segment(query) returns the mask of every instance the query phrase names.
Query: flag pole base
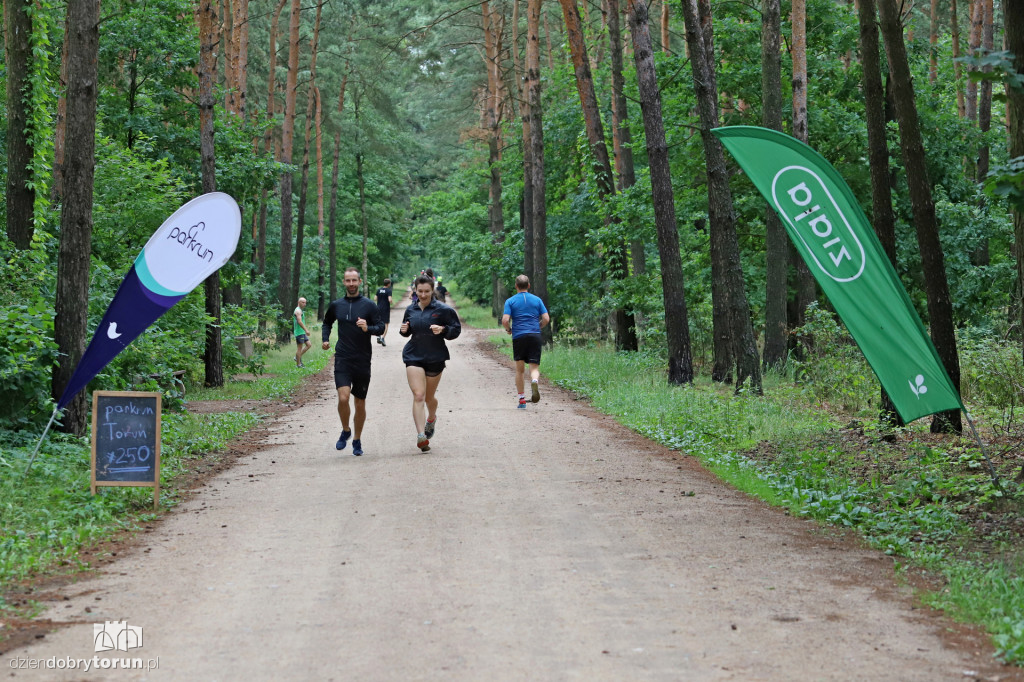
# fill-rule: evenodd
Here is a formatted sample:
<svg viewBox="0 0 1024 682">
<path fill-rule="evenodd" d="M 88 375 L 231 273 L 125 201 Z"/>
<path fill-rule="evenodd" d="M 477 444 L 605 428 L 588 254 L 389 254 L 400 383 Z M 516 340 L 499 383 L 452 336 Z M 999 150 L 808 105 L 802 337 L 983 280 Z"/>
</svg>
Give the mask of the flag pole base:
<svg viewBox="0 0 1024 682">
<path fill-rule="evenodd" d="M 977 430 L 966 409 L 964 409 L 963 413 L 969 425 L 977 443 L 980 451 L 984 459 L 994 486 L 1002 492 L 1005 492 L 1003 488 L 997 473 L 987 453 Z"/>
<path fill-rule="evenodd" d="M 60 411 L 60 408 L 55 408 L 47 425 L 22 475 L 27 475 L 39 451 L 44 439 Z"/>
</svg>

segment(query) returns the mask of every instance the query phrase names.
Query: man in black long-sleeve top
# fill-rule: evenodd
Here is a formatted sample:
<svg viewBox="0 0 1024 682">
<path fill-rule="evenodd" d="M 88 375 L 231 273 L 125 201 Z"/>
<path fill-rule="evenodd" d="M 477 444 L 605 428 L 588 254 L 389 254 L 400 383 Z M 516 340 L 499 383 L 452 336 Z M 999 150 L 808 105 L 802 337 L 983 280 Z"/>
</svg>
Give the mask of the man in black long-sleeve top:
<svg viewBox="0 0 1024 682">
<path fill-rule="evenodd" d="M 333 301 L 327 309 L 322 325 L 322 349 L 329 350 L 330 338 L 333 323 L 338 322 L 338 339 L 335 349 L 335 380 L 338 396 L 338 411 L 343 429 L 340 437 L 336 443 L 336 450 L 343 450 L 353 433 L 349 428 L 350 410 L 349 401 L 350 395 L 355 398 L 353 455 L 362 456 L 361 432 L 366 418 L 365 401 L 370 383 L 372 351 L 371 335 L 381 335 L 385 329 L 377 305 L 359 293 L 362 283 L 359 271 L 351 266 L 344 273 L 343 282 L 346 293 L 345 297 Z"/>
</svg>

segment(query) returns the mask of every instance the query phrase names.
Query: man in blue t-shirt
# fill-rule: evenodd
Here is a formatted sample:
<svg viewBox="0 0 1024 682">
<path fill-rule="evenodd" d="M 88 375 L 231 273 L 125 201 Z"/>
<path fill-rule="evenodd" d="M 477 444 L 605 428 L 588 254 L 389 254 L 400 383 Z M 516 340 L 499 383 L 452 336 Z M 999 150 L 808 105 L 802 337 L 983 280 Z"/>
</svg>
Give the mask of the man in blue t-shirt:
<svg viewBox="0 0 1024 682">
<path fill-rule="evenodd" d="M 542 340 L 540 330 L 549 323 L 550 317 L 543 301 L 538 297 L 529 293 L 530 281 L 526 275 L 519 275 L 516 279 L 516 294 L 505 301 L 502 322 L 503 326 L 513 339 L 513 357 L 516 363 L 516 387 L 519 399 L 518 408 L 525 409 L 526 403 L 524 388 L 524 371 L 527 362 L 530 366 L 532 402 L 536 403 L 540 400 L 539 385 L 539 365 L 541 360 Z"/>
</svg>

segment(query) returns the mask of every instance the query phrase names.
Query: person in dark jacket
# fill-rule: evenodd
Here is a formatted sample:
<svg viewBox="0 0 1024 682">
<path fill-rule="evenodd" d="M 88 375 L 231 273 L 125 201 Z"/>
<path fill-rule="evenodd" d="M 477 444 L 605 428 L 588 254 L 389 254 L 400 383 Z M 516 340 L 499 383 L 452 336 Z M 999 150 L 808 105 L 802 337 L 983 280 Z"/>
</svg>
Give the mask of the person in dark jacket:
<svg viewBox="0 0 1024 682">
<path fill-rule="evenodd" d="M 429 450 L 429 440 L 435 432 L 437 408 L 436 390 L 446 363 L 450 356 L 445 341 L 457 338 L 461 332 L 461 325 L 457 313 L 451 308 L 434 299 L 434 280 L 425 274 L 415 279 L 415 290 L 418 300 L 406 309 L 399 332 L 402 337 L 410 337 L 403 350 L 403 360 L 406 366 L 408 383 L 413 394 L 413 416 L 417 434 L 417 446 L 424 452 Z"/>
<path fill-rule="evenodd" d="M 322 348 L 327 351 L 330 347 L 330 337 L 333 323 L 338 322 L 338 340 L 335 347 L 335 381 L 338 397 L 338 413 L 343 427 L 341 435 L 336 444 L 336 450 L 343 450 L 353 434 L 349 427 L 350 415 L 349 395 L 355 398 L 353 455 L 362 456 L 361 434 L 366 415 L 365 402 L 370 380 L 372 352 L 371 335 L 380 335 L 384 330 L 384 324 L 380 319 L 378 306 L 372 301 L 359 293 L 362 283 L 359 271 L 353 267 L 345 269 L 343 280 L 345 296 L 332 302 L 328 308 L 324 317 L 322 329 Z"/>
</svg>

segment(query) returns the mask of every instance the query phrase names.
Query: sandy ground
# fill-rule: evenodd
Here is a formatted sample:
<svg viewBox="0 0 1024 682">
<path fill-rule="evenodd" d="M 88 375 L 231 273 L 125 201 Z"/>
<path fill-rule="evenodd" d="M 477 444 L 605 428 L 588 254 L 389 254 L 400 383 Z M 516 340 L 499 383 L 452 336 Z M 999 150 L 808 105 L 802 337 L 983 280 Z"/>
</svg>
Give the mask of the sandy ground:
<svg viewBox="0 0 1024 682">
<path fill-rule="evenodd" d="M 332 378 L 321 374 L 322 396 L 275 422 L 263 449 L 246 456 L 161 521 L 131 551 L 91 576 L 59 590 L 44 617 L 76 624 L 59 628 L 33 645 L 0 655 L 0 675 L 20 680 L 803 680 L 907 680 L 1022 679 L 1018 670 L 998 665 L 984 637 L 914 603 L 908 588 L 897 586 L 890 559 L 738 494 L 702 470 L 695 460 L 642 439 L 545 383 L 540 404 L 517 410 L 509 364 L 482 348 L 484 332 L 469 330 L 450 345 L 453 357 L 441 381 L 438 429 L 428 454 L 416 449 L 397 325 L 386 348 L 376 345 L 362 458 L 334 450 L 339 428 Z M 142 648 L 94 654 L 94 623 L 124 621 L 145 631 Z M 104 659 L 140 658 L 149 670 L 98 669 Z M 46 670 L 47 662 L 89 660 L 94 669 Z"/>
</svg>

